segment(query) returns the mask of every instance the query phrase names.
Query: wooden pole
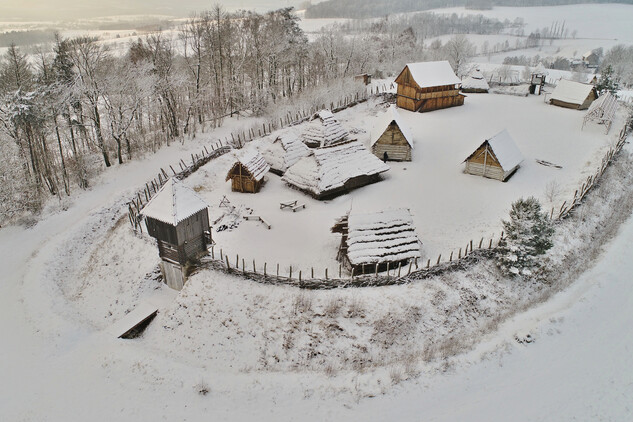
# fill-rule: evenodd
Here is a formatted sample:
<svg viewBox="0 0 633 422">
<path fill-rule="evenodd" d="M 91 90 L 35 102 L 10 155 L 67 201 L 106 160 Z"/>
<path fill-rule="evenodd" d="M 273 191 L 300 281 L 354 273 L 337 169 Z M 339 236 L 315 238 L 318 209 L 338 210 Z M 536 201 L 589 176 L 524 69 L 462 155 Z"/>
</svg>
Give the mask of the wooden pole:
<svg viewBox="0 0 633 422">
<path fill-rule="evenodd" d="M 399 278 L 401 275 L 401 262 L 399 262 L 398 269 L 398 273 L 397 277 Z"/>
<path fill-rule="evenodd" d="M 407 275 L 410 275 L 412 267 L 413 262 L 411 259 L 409 262 L 409 266 Z"/>
<path fill-rule="evenodd" d="M 256 275 L 257 274 L 256 270 L 256 266 L 254 258 L 253 261 L 253 271 Z"/>
<path fill-rule="evenodd" d="M 453 252 L 454 251 L 451 251 L 449 259 L 449 262 L 452 262 Z"/>
<path fill-rule="evenodd" d="M 439 254 L 436 264 L 437 265 L 439 265 L 441 258 L 441 254 Z"/>
<path fill-rule="evenodd" d="M 277 263 L 276 270 L 276 276 L 278 280 L 279 277 L 279 263 Z"/>
<path fill-rule="evenodd" d="M 430 257 L 427 261 L 426 269 L 427 267 L 427 270 L 430 266 Z"/>
<path fill-rule="evenodd" d="M 314 270 L 312 266 L 311 269 L 311 278 L 314 279 Z"/>
<path fill-rule="evenodd" d="M 483 237 L 482 237 L 479 243 L 478 248 L 479 249 L 481 249 L 483 241 L 484 240 Z"/>
<path fill-rule="evenodd" d="M 264 271 L 263 269 L 264 275 L 265 278 L 267 274 L 266 275 L 267 268 L 267 264 L 265 261 L 264 267 Z"/>
<path fill-rule="evenodd" d="M 230 267 L 228 255 L 225 256 L 226 260 L 227 267 L 230 271 L 231 267 Z"/>
<path fill-rule="evenodd" d="M 387 277 L 389 277 L 389 273 L 390 267 L 389 269 L 390 265 L 390 262 L 387 262 Z"/>
<path fill-rule="evenodd" d="M 289 278 L 292 279 L 292 266 L 290 266 L 289 271 Z"/>
<path fill-rule="evenodd" d="M 245 261 L 246 260 L 242 259 L 242 271 L 245 272 Z"/>
<path fill-rule="evenodd" d="M 239 256 L 237 253 L 236 258 L 236 265 L 235 263 L 236 268 L 239 268 Z"/>
<path fill-rule="evenodd" d="M 328 280 L 328 269 L 326 266 L 325 271 L 325 279 Z"/>
</svg>

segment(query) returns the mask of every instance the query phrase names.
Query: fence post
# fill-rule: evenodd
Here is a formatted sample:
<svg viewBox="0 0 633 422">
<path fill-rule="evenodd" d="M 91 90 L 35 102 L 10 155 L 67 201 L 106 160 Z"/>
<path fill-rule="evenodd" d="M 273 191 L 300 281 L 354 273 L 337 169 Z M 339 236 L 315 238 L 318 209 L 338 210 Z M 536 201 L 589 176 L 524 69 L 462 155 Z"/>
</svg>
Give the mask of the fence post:
<svg viewBox="0 0 633 422">
<path fill-rule="evenodd" d="M 458 253 L 458 259 L 461 259 L 461 255 L 462 249 L 460 246 Z"/>
<path fill-rule="evenodd" d="M 256 266 L 254 258 L 253 261 L 253 271 L 256 275 L 257 274 L 256 270 Z"/>
<path fill-rule="evenodd" d="M 483 237 L 482 237 L 479 243 L 478 248 L 479 249 L 481 249 L 483 241 Z"/>
<path fill-rule="evenodd" d="M 389 278 L 390 262 L 387 262 L 387 278 Z"/>
<path fill-rule="evenodd" d="M 451 251 L 449 259 L 449 262 L 452 262 L 453 252 L 454 251 Z"/>
<path fill-rule="evenodd" d="M 328 269 L 326 266 L 325 271 L 325 279 L 328 280 Z"/>
<path fill-rule="evenodd" d="M 245 261 L 246 260 L 242 259 L 242 271 L 245 272 Z"/>
<path fill-rule="evenodd" d="M 278 280 L 279 277 L 279 263 L 277 263 L 276 270 L 276 276 Z"/>
<path fill-rule="evenodd" d="M 410 261 L 407 275 L 410 275 L 412 267 L 413 262 L 411 259 Z"/>
<path fill-rule="evenodd" d="M 238 268 L 239 268 L 239 256 L 240 255 L 236 254 L 236 262 L 235 267 Z"/>
<path fill-rule="evenodd" d="M 430 257 L 427 261 L 426 269 L 427 267 L 427 270 L 430 266 Z"/>
<path fill-rule="evenodd" d="M 223 251 L 224 250 L 220 249 L 220 260 L 223 260 Z"/>
<path fill-rule="evenodd" d="M 263 274 L 264 272 L 264 277 L 266 277 L 267 264 L 265 261 L 264 267 Z"/>
<path fill-rule="evenodd" d="M 439 265 L 441 258 L 441 254 L 439 254 L 436 265 Z"/>
<path fill-rule="evenodd" d="M 399 278 L 401 275 L 401 262 L 399 262 L 398 269 L 398 273 L 397 277 Z"/>
<path fill-rule="evenodd" d="M 214 247 L 212 244 L 211 249 L 212 260 L 213 258 L 214 260 Z"/>
<path fill-rule="evenodd" d="M 226 260 L 227 267 L 230 271 L 231 268 L 229 262 L 228 255 L 225 256 Z"/>
<path fill-rule="evenodd" d="M 314 279 L 314 270 L 312 266 L 311 269 L 311 278 Z"/>
<path fill-rule="evenodd" d="M 289 271 L 289 278 L 292 279 L 292 266 L 290 266 Z"/>
</svg>

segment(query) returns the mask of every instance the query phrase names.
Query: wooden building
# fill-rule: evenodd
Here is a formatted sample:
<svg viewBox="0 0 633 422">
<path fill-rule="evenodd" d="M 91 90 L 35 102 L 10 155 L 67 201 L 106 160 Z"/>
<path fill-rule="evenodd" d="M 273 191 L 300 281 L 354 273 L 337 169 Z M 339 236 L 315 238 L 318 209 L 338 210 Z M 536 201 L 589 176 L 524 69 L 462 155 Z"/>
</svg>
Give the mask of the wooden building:
<svg viewBox="0 0 633 422">
<path fill-rule="evenodd" d="M 250 150 L 237 157 L 236 161 L 227 174 L 226 181 L 231 180 L 232 191 L 250 193 L 258 193 L 264 182 L 264 176 L 270 169 L 269 165 L 261 154 L 255 150 Z"/>
<path fill-rule="evenodd" d="M 304 144 L 299 136 L 292 131 L 288 131 L 280 135 L 275 137 L 261 147 L 261 153 L 270 166 L 270 171 L 281 176 L 291 166 L 301 158 L 310 154 L 310 149 Z"/>
<path fill-rule="evenodd" d="M 166 282 L 170 287 L 180 290 L 184 284 L 185 276 L 183 268 L 189 261 L 196 258 L 207 251 L 207 244 L 210 239 L 210 229 L 207 205 L 196 193 L 179 182 L 175 178 L 171 178 L 141 210 L 141 215 L 144 216 L 148 234 L 157 240 L 159 255 L 164 263 L 161 267 Z"/>
<path fill-rule="evenodd" d="M 521 153 L 507 131 L 504 130 L 491 138 L 486 140 L 464 161 L 466 164 L 465 171 L 466 173 L 504 181 L 514 174 L 523 160 L 523 157 Z"/>
<path fill-rule="evenodd" d="M 371 75 L 366 73 L 362 73 L 364 74 L 359 74 L 354 76 L 354 80 L 357 81 L 361 82 L 365 85 L 369 85 L 371 82 Z"/>
<path fill-rule="evenodd" d="M 411 161 L 411 154 L 413 143 L 413 137 L 410 129 L 395 106 L 391 105 L 386 112 L 378 116 L 370 134 L 370 143 L 372 153 L 384 161 Z"/>
<path fill-rule="evenodd" d="M 423 112 L 463 105 L 465 96 L 459 93 L 461 82 L 447 61 L 412 63 L 406 65 L 394 82 L 398 83 L 397 92 L 397 106 L 410 111 Z"/>
<path fill-rule="evenodd" d="M 592 102 L 599 97 L 596 89 L 593 85 L 562 79 L 561 79 L 552 93 L 549 99 L 550 104 L 562 107 L 580 110 L 588 109 Z"/>
<path fill-rule="evenodd" d="M 310 119 L 302 135 L 303 142 L 310 148 L 316 148 L 334 145 L 343 142 L 347 139 L 348 132 L 335 118 L 333 114 L 330 110 L 324 109 L 314 114 Z"/>
<path fill-rule="evenodd" d="M 489 89 L 489 85 L 480 69 L 476 69 L 470 73 L 467 78 L 462 81 L 461 91 L 465 93 L 488 93 Z"/>
<path fill-rule="evenodd" d="M 586 67 L 591 68 L 597 68 L 599 64 L 600 60 L 600 56 L 597 54 L 596 50 L 590 50 L 583 54 L 582 59 L 582 60 Z"/>
<path fill-rule="evenodd" d="M 409 211 L 405 209 L 396 209 L 370 213 L 351 213 L 339 219 L 332 228 L 332 232 L 342 234 L 337 259 L 348 268 L 353 270 L 355 275 L 368 274 L 384 271 L 406 265 L 409 261 L 421 258 L 420 247 L 421 243 L 415 232 L 415 228 Z"/>
<path fill-rule="evenodd" d="M 539 95 L 543 92 L 543 88 L 545 84 L 548 73 L 542 63 L 539 63 L 531 73 L 531 78 L 529 92 L 532 94 Z"/>
<path fill-rule="evenodd" d="M 307 193 L 318 199 L 324 199 L 333 197 L 351 190 L 380 180 L 380 174 L 388 170 L 388 166 L 372 154 L 359 141 L 351 141 L 334 146 L 313 149 L 309 155 L 300 159 L 288 169 L 282 178 L 289 185 Z"/>
</svg>

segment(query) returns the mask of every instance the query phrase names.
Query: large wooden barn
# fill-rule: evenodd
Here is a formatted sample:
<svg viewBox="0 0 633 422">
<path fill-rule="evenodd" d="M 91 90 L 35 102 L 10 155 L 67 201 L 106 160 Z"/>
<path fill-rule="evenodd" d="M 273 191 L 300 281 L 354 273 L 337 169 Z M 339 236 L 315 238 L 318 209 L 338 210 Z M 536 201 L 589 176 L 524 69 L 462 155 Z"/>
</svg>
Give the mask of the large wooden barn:
<svg viewBox="0 0 633 422">
<path fill-rule="evenodd" d="M 325 109 L 313 114 L 302 135 L 303 141 L 309 148 L 318 148 L 333 145 L 345 141 L 348 135 L 348 131 L 338 122 L 330 110 Z"/>
<path fill-rule="evenodd" d="M 161 266 L 166 283 L 174 289 L 180 290 L 184 283 L 183 267 L 192 259 L 196 259 L 199 255 L 206 252 L 207 241 L 210 236 L 210 230 L 207 205 L 195 192 L 173 178 L 171 178 L 144 207 L 141 212 L 145 219 L 145 223 L 149 234 L 157 240 L 159 255 L 163 262 Z"/>
<path fill-rule="evenodd" d="M 237 157 L 236 161 L 227 174 L 226 181 L 231 180 L 232 191 L 251 193 L 258 193 L 264 182 L 264 176 L 270 169 L 269 165 L 261 154 L 255 150 L 250 150 Z"/>
<path fill-rule="evenodd" d="M 372 153 L 384 161 L 411 161 L 411 154 L 413 143 L 413 137 L 410 129 L 395 106 L 391 105 L 386 112 L 378 116 L 370 134 L 370 142 Z"/>
<path fill-rule="evenodd" d="M 549 99 L 550 104 L 563 107 L 580 110 L 588 109 L 592 102 L 599 97 L 596 89 L 593 85 L 562 79 L 561 79 L 552 93 Z"/>
<path fill-rule="evenodd" d="M 289 185 L 307 193 L 318 199 L 326 199 L 347 192 L 351 190 L 380 180 L 380 174 L 390 169 L 388 166 L 372 154 L 359 141 L 350 141 L 345 143 L 334 146 L 314 149 L 308 156 L 302 158 L 289 168 L 281 179 Z"/>
<path fill-rule="evenodd" d="M 438 61 L 434 62 L 408 63 L 395 80 L 398 85 L 397 90 L 397 106 L 410 111 L 423 112 L 463 105 L 465 96 L 459 93 L 461 81 L 455 74 L 448 61 Z"/>
<path fill-rule="evenodd" d="M 281 176 L 291 166 L 303 157 L 309 155 L 310 149 L 304 144 L 299 136 L 295 133 L 290 131 L 274 138 L 261 147 L 261 153 L 270 166 L 270 171 Z"/>
<path fill-rule="evenodd" d="M 464 162 L 466 163 L 465 172 L 469 174 L 477 175 L 502 181 L 506 181 L 518 168 L 523 159 L 522 155 L 514 141 L 510 136 L 506 129 L 491 138 L 484 141 Z"/>
<path fill-rule="evenodd" d="M 396 209 L 370 213 L 351 213 L 338 219 L 331 231 L 342 235 L 337 258 L 343 265 L 353 270 L 354 274 L 369 274 L 379 271 L 396 268 L 420 257 L 420 242 L 415 232 L 415 228 L 409 211 L 405 209 Z"/>
</svg>

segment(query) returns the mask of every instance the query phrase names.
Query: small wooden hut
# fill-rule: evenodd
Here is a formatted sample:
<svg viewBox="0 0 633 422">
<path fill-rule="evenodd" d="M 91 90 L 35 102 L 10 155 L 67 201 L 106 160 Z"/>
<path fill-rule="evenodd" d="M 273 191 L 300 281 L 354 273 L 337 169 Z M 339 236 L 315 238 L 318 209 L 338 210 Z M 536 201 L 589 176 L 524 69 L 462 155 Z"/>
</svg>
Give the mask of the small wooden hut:
<svg viewBox="0 0 633 422">
<path fill-rule="evenodd" d="M 593 85 L 562 79 L 561 79 L 552 93 L 549 100 L 550 104 L 562 107 L 580 110 L 588 109 L 592 102 L 599 97 L 596 89 Z"/>
<path fill-rule="evenodd" d="M 370 143 L 372 153 L 384 161 L 411 161 L 411 153 L 413 142 L 413 137 L 410 129 L 403 120 L 395 105 L 391 105 L 386 112 L 378 116 L 375 124 L 370 133 Z"/>
<path fill-rule="evenodd" d="M 179 182 L 175 178 L 171 178 L 141 210 L 141 214 L 144 218 L 148 233 L 157 240 L 159 255 L 163 262 L 161 266 L 166 283 L 171 287 L 178 290 L 182 288 L 185 279 L 183 268 L 191 259 L 195 259 L 201 254 L 206 252 L 207 243 L 210 238 L 210 228 L 208 214 L 208 206 L 196 193 Z"/>
<path fill-rule="evenodd" d="M 491 138 L 486 140 L 464 161 L 466 164 L 465 173 L 496 179 L 504 182 L 515 173 L 523 159 L 523 156 L 510 136 L 506 129 Z"/>
<path fill-rule="evenodd" d="M 369 85 L 371 82 L 371 75 L 366 73 L 362 73 L 364 74 L 359 74 L 354 76 L 354 80 L 357 81 L 361 82 L 365 85 Z"/>
<path fill-rule="evenodd" d="M 410 111 L 423 112 L 463 105 L 465 96 L 459 93 L 461 81 L 455 74 L 448 61 L 438 61 L 434 62 L 408 63 L 395 80 L 398 85 L 397 90 L 397 106 Z"/>
<path fill-rule="evenodd" d="M 311 118 L 307 126 L 302 135 L 303 141 L 309 148 L 316 148 L 334 145 L 345 141 L 348 135 L 347 131 L 335 118 L 333 114 L 330 110 L 324 109 L 314 114 Z"/>
<path fill-rule="evenodd" d="M 415 232 L 415 228 L 409 211 L 405 209 L 396 209 L 370 213 L 350 213 L 337 220 L 331 231 L 342 235 L 337 258 L 341 263 L 358 275 L 372 273 L 389 269 L 395 269 L 408 263 L 409 260 L 421 258 L 420 247 L 421 242 Z"/>
<path fill-rule="evenodd" d="M 270 171 L 281 176 L 291 166 L 301 158 L 309 155 L 310 149 L 304 144 L 299 136 L 293 132 L 287 132 L 282 135 L 276 137 L 264 145 L 261 149 L 261 153 L 266 161 L 270 164 Z"/>
<path fill-rule="evenodd" d="M 313 149 L 309 155 L 300 159 L 288 169 L 282 178 L 289 185 L 307 193 L 318 199 L 326 199 L 347 192 L 351 190 L 380 180 L 380 174 L 388 170 L 388 166 L 370 152 L 359 141 L 350 141 L 345 143 L 329 147 Z"/>
<path fill-rule="evenodd" d="M 598 67 L 600 61 L 600 57 L 597 53 L 596 50 L 590 50 L 583 54 L 582 59 L 582 60 L 586 67 L 590 68 L 594 68 Z"/>
<path fill-rule="evenodd" d="M 489 85 L 480 69 L 477 68 L 469 74 L 467 78 L 462 81 L 461 91 L 465 93 L 488 93 L 489 89 Z"/>
<path fill-rule="evenodd" d="M 255 150 L 250 150 L 237 157 L 236 161 L 227 174 L 226 181 L 231 180 L 232 191 L 251 193 L 258 193 L 264 182 L 264 176 L 270 169 L 269 165 L 261 154 Z"/>
</svg>

